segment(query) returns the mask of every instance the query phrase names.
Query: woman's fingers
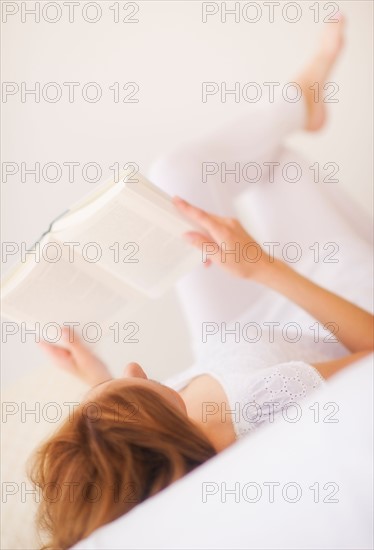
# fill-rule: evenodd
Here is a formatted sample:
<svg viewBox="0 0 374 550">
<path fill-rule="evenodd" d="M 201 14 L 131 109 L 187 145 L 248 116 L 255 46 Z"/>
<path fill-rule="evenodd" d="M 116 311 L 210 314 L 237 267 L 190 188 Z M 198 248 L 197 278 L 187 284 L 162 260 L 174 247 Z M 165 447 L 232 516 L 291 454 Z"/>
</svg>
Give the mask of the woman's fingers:
<svg viewBox="0 0 374 550">
<path fill-rule="evenodd" d="M 74 333 L 72 337 L 70 337 L 69 330 L 63 330 L 63 339 L 64 343 L 75 360 L 77 364 L 81 366 L 88 362 L 92 362 L 92 358 L 97 359 L 83 341 Z"/>
<path fill-rule="evenodd" d="M 203 231 L 191 231 L 185 234 L 186 241 L 201 251 L 203 264 L 208 264 L 207 260 L 219 264 L 224 269 L 233 275 L 241 277 L 254 279 L 263 273 L 270 263 L 270 257 L 263 251 L 261 247 L 247 232 L 237 219 L 222 217 L 210 214 L 177 197 L 172 200 L 177 208 L 192 221 L 201 226 Z M 256 257 L 252 259 L 251 254 L 252 248 L 256 248 Z"/>
<path fill-rule="evenodd" d="M 45 342 L 41 342 L 40 344 L 47 353 L 61 366 L 69 366 L 71 370 L 74 366 L 79 368 L 88 363 L 92 362 L 92 360 L 96 358 L 80 338 L 74 333 L 73 337 L 70 338 L 69 329 L 64 329 L 62 332 L 62 341 L 65 347 L 61 347 L 56 345 Z"/>
<path fill-rule="evenodd" d="M 173 200 L 174 205 L 178 208 L 180 212 L 187 216 L 189 219 L 208 231 L 214 238 L 222 225 L 223 219 L 217 216 L 210 214 L 203 210 L 199 208 L 192 205 L 186 201 L 176 196 Z"/>
<path fill-rule="evenodd" d="M 71 355 L 70 351 L 64 348 L 60 347 L 55 344 L 52 344 L 45 341 L 41 341 L 39 344 L 40 346 L 45 352 L 53 357 L 58 358 L 64 358 L 71 357 Z"/>
<path fill-rule="evenodd" d="M 53 360 L 57 365 L 65 370 L 69 370 L 70 371 L 75 369 L 75 362 L 70 351 L 66 349 L 50 343 L 44 341 L 40 341 L 39 345 Z"/>
<path fill-rule="evenodd" d="M 218 244 L 212 241 L 210 237 L 197 232 L 191 232 L 184 233 L 184 237 L 187 242 L 196 248 L 201 251 L 203 264 L 205 267 L 209 267 L 212 262 L 207 256 L 213 256 L 220 250 Z"/>
<path fill-rule="evenodd" d="M 112 378 L 110 372 L 102 361 L 92 353 L 80 338 L 75 334 L 72 342 L 70 342 L 69 331 L 67 330 L 63 332 L 63 341 L 67 349 L 45 342 L 40 343 L 41 347 L 50 355 L 56 365 L 72 374 L 77 376 L 89 384 L 93 386 Z"/>
</svg>

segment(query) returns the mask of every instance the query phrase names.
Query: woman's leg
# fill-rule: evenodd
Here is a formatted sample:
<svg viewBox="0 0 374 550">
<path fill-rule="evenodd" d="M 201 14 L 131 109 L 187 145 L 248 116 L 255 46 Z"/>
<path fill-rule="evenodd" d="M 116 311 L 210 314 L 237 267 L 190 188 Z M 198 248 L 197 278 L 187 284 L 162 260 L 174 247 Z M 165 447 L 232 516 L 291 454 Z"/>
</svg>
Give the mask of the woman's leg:
<svg viewBox="0 0 374 550">
<path fill-rule="evenodd" d="M 150 179 L 170 195 L 179 195 L 193 204 L 218 215 L 227 216 L 236 215 L 234 200 L 239 194 L 248 189 L 253 181 L 266 179 L 267 171 L 267 163 L 277 162 L 283 140 L 288 135 L 295 131 L 302 130 L 305 124 L 305 106 L 303 100 L 293 103 L 282 101 L 261 106 L 251 105 L 246 116 L 235 120 L 201 139 L 184 145 L 156 161 L 152 166 L 150 172 Z"/>
<path fill-rule="evenodd" d="M 150 172 L 151 179 L 163 189 L 171 195 L 179 194 L 195 204 L 217 214 L 228 215 L 234 212 L 233 199 L 248 187 L 258 174 L 265 181 L 268 173 L 272 168 L 268 163 L 276 163 L 282 142 L 287 135 L 298 130 L 316 131 L 323 126 L 325 119 L 325 106 L 322 96 L 315 100 L 314 85 L 319 82 L 321 90 L 342 48 L 344 21 L 340 16 L 339 22 L 326 27 L 315 55 L 304 71 L 293 80 L 300 86 L 302 92 L 300 100 L 293 103 L 284 99 L 259 107 L 257 103 L 249 105 L 247 115 L 209 134 L 205 138 L 180 147 L 154 164 Z"/>
<path fill-rule="evenodd" d="M 372 277 L 371 244 L 365 237 L 368 221 L 357 205 L 352 205 L 348 196 L 338 183 L 315 183 L 307 161 L 298 154 L 284 148 L 279 157 L 280 166 L 275 170 L 274 183 L 262 185 L 256 184 L 248 191 L 244 201 L 245 216 L 242 221 L 246 226 L 246 219 L 250 220 L 248 227 L 261 243 L 265 243 L 268 250 L 272 247 L 275 256 L 292 263 L 296 269 L 319 284 L 341 295 L 367 309 L 372 308 L 371 295 Z M 290 162 L 297 163 L 302 174 L 300 181 L 292 183 L 285 180 L 281 169 Z M 351 205 L 350 219 L 341 213 L 347 205 Z M 336 208 L 334 201 L 337 195 L 340 199 L 340 208 Z"/>
<path fill-rule="evenodd" d="M 207 138 L 181 148 L 158 162 L 152 168 L 150 176 L 153 181 L 170 194 L 178 194 L 202 208 L 221 215 L 235 215 L 234 201 L 237 195 L 250 188 L 247 177 L 243 176 L 243 167 L 251 163 L 264 167 L 264 162 L 281 164 L 280 159 L 284 158 L 285 152 L 281 145 L 284 138 L 290 132 L 301 129 L 318 130 L 324 122 L 324 104 L 312 102 L 309 86 L 315 82 L 323 83 L 339 51 L 341 44 L 342 25 L 338 24 L 327 33 L 323 40 L 322 47 L 303 75 L 296 79 L 303 87 L 305 101 L 292 104 L 285 102 L 271 104 L 264 109 L 257 109 L 245 118 L 231 124 Z M 331 218 L 330 212 L 322 192 L 309 181 L 307 187 L 301 187 L 301 183 L 280 185 L 279 177 L 280 169 L 275 167 L 273 184 L 262 177 L 261 183 L 254 186 L 252 199 L 257 205 L 252 218 L 261 211 L 260 221 L 266 224 L 262 229 L 263 233 L 271 236 L 272 240 L 297 239 L 290 228 L 296 228 L 301 235 L 304 247 L 307 243 L 307 235 L 312 235 L 321 220 Z M 200 340 L 201 326 L 203 321 L 226 322 L 239 316 L 268 292 L 256 284 L 234 279 L 213 265 L 208 271 L 201 267 L 184 278 L 178 285 L 178 293 L 183 305 L 193 334 Z M 331 241 L 333 237 L 327 235 L 337 235 L 339 226 L 337 213 L 329 231 L 315 232 L 315 238 Z M 225 182 L 222 169 L 233 170 L 239 166 L 239 176 L 228 175 Z M 314 212 L 313 222 L 308 223 L 311 233 L 305 232 L 307 214 Z M 288 160 L 295 162 L 295 158 Z"/>
<path fill-rule="evenodd" d="M 234 204 L 235 198 L 251 185 L 242 177 L 235 181 L 235 176 L 228 176 L 225 182 L 222 177 L 221 166 L 224 162 L 228 170 L 235 167 L 235 163 L 241 167 L 250 162 L 263 167 L 263 162 L 276 162 L 282 150 L 281 143 L 286 135 L 293 131 L 302 129 L 305 118 L 305 108 L 303 102 L 293 103 L 270 104 L 267 108 L 257 108 L 245 118 L 234 122 L 206 138 L 183 147 L 159 160 L 153 165 L 149 174 L 151 181 L 171 195 L 177 194 L 203 209 L 224 216 L 237 216 Z M 258 285 L 250 285 L 245 281 L 233 278 L 214 265 L 207 269 L 203 266 L 199 267 L 184 277 L 177 285 L 178 295 L 187 318 L 190 330 L 195 340 L 200 340 L 202 323 L 207 321 L 222 322 L 235 318 L 245 311 L 264 290 Z M 218 173 L 203 177 L 203 170 L 208 170 L 213 166 L 219 167 Z M 208 161 L 209 167 L 204 166 Z"/>
</svg>

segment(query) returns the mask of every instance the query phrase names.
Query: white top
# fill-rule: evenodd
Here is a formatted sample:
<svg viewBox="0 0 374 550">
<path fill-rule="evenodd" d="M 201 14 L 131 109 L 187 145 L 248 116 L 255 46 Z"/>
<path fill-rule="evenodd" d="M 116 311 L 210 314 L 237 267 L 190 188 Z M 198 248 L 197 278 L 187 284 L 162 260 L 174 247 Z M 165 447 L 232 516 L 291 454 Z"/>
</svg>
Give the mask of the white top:
<svg viewBox="0 0 374 550">
<path fill-rule="evenodd" d="M 186 387 L 193 378 L 203 374 L 210 375 L 220 383 L 226 394 L 230 409 L 223 409 L 221 404 L 206 405 L 206 411 L 212 413 L 219 406 L 224 417 L 230 413 L 237 439 L 241 438 L 265 423 L 279 418 L 290 403 L 298 404 L 287 412 L 287 418 L 297 417 L 300 401 L 325 384 L 324 380 L 315 368 L 303 360 L 306 354 L 310 356 L 311 342 L 290 343 L 283 340 L 281 334 L 275 333 L 274 342 L 262 342 L 250 343 L 242 340 L 237 343 L 233 341 L 208 343 L 194 366 L 165 381 L 166 385 L 178 391 Z M 312 353 L 314 362 L 317 357 Z M 323 357 L 318 354 L 318 361 Z"/>
</svg>

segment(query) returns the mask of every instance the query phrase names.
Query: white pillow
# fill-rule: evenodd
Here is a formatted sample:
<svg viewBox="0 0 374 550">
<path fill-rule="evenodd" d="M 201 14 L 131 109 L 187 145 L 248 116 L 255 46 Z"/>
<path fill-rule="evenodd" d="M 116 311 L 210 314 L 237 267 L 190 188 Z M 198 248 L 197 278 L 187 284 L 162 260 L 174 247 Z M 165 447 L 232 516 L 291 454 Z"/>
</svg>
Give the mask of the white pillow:
<svg viewBox="0 0 374 550">
<path fill-rule="evenodd" d="M 325 388 L 315 393 L 312 399 L 287 410 L 289 420 L 280 419 L 276 424 L 267 426 L 233 446 L 162 492 L 138 506 L 130 513 L 99 529 L 88 538 L 76 545 L 75 549 L 232 549 L 322 549 L 373 549 L 372 470 L 372 387 L 373 355 L 335 376 Z M 225 503 L 223 496 L 225 484 L 228 489 L 239 488 L 237 495 L 228 493 Z M 269 482 L 280 484 L 274 486 L 274 503 L 269 500 Z M 298 422 L 291 422 L 292 413 L 303 414 Z M 258 502 L 249 502 L 257 491 Z M 289 502 L 299 496 L 299 501 Z"/>
</svg>

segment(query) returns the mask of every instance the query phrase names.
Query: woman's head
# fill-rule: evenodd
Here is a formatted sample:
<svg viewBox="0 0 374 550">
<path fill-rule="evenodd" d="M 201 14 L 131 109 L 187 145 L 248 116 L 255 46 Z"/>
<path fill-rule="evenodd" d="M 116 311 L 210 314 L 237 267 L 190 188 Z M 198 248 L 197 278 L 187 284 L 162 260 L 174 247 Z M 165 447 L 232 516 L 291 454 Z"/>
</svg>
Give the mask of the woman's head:
<svg viewBox="0 0 374 550">
<path fill-rule="evenodd" d="M 91 396 L 101 392 L 105 388 L 123 387 L 130 384 L 131 386 L 137 385 L 152 389 L 162 397 L 164 398 L 184 414 L 187 415 L 186 405 L 180 395 L 174 390 L 154 380 L 148 378 L 145 372 L 138 363 L 131 362 L 124 369 L 123 377 L 118 379 L 111 379 L 96 386 L 89 392 Z"/>
<path fill-rule="evenodd" d="M 37 452 L 32 466 L 31 479 L 40 488 L 42 495 L 38 516 L 39 526 L 48 533 L 47 548 L 68 548 L 100 526 L 121 516 L 149 497 L 155 494 L 214 455 L 215 450 L 202 433 L 187 417 L 183 401 L 176 392 L 147 378 L 138 364 L 129 364 L 124 378 L 107 381 L 91 390 L 84 401 L 49 440 L 45 442 Z"/>
</svg>

